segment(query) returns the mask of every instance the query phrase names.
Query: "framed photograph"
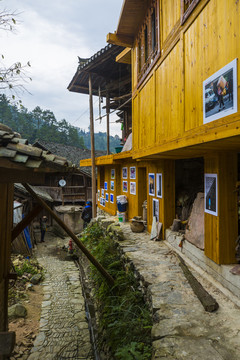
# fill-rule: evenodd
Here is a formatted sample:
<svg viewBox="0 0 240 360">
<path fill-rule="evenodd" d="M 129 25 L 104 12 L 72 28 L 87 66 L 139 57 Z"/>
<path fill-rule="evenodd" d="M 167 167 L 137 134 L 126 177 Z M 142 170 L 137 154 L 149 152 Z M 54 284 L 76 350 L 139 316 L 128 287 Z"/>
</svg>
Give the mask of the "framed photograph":
<svg viewBox="0 0 240 360">
<path fill-rule="evenodd" d="M 109 194 L 107 192 L 105 195 L 105 201 L 108 202 L 109 200 Z"/>
<path fill-rule="evenodd" d="M 135 195 L 136 195 L 136 182 L 130 182 L 130 194 Z"/>
<path fill-rule="evenodd" d="M 237 59 L 234 60 L 215 73 L 203 82 L 203 124 L 210 122 L 237 112 Z"/>
<path fill-rule="evenodd" d="M 102 206 L 106 207 L 105 206 L 105 199 L 103 197 L 102 202 Z"/>
<path fill-rule="evenodd" d="M 98 189 L 98 202 L 100 199 L 100 189 Z"/>
<path fill-rule="evenodd" d="M 123 181 L 123 192 L 127 192 L 128 190 L 128 182 L 127 181 Z"/>
<path fill-rule="evenodd" d="M 114 181 L 111 181 L 110 184 L 110 190 L 113 191 L 114 191 Z"/>
<path fill-rule="evenodd" d="M 155 196 L 155 174 L 153 173 L 149 173 L 148 176 L 148 181 L 149 191 L 149 195 L 154 196 Z"/>
<path fill-rule="evenodd" d="M 123 167 L 122 170 L 122 177 L 123 179 L 127 179 L 128 177 L 128 168 L 127 167 Z"/>
<path fill-rule="evenodd" d="M 110 193 L 110 203 L 114 203 L 114 194 Z"/>
<path fill-rule="evenodd" d="M 156 221 L 159 222 L 159 200 L 157 199 L 153 199 L 153 216 L 156 217 Z"/>
<path fill-rule="evenodd" d="M 104 182 L 104 190 L 108 190 L 108 183 L 106 182 Z"/>
<path fill-rule="evenodd" d="M 100 201 L 100 205 L 102 205 L 102 202 L 103 198 L 101 196 Z"/>
<path fill-rule="evenodd" d="M 136 167 L 130 167 L 130 179 L 136 179 Z"/>
<path fill-rule="evenodd" d="M 217 174 L 205 174 L 205 212 L 216 216 L 218 215 L 218 191 Z"/>
<path fill-rule="evenodd" d="M 156 176 L 156 196 L 160 198 L 162 198 L 162 173 L 157 173 Z"/>
<path fill-rule="evenodd" d="M 101 189 L 101 196 L 104 197 L 104 189 Z"/>
<path fill-rule="evenodd" d="M 115 179 L 115 169 L 111 169 L 111 179 Z"/>
</svg>

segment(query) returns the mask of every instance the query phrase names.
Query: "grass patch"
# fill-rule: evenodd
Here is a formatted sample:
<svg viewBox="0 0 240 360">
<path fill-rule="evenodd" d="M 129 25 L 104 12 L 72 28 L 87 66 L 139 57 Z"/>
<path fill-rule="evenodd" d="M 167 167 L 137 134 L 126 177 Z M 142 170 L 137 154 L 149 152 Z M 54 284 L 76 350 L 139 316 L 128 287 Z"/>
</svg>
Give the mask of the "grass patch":
<svg viewBox="0 0 240 360">
<path fill-rule="evenodd" d="M 81 239 L 85 245 L 114 279 L 115 283 L 114 287 L 110 288 L 105 280 L 93 265 L 91 268 L 91 275 L 95 285 L 95 297 L 97 301 L 99 316 L 100 316 L 99 323 L 100 327 L 99 332 L 102 336 L 102 342 L 106 342 L 110 349 L 112 355 L 112 359 L 123 360 L 147 360 L 151 359 L 151 333 L 152 321 L 149 309 L 144 300 L 137 281 L 132 270 L 124 268 L 124 265 L 117 250 L 116 244 L 110 236 L 106 235 L 105 231 L 97 222 L 85 230 Z"/>
</svg>

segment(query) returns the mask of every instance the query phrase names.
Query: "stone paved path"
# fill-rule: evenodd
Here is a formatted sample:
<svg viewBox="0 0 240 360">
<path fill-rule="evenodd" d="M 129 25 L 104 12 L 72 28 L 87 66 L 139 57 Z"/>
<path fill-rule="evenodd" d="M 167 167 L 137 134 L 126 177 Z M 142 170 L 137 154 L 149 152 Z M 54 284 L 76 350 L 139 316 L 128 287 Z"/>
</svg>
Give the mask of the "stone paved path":
<svg viewBox="0 0 240 360">
<path fill-rule="evenodd" d="M 39 244 L 36 253 L 39 262 L 46 270 L 46 276 L 43 284 L 44 298 L 42 305 L 40 324 L 40 330 L 34 343 L 34 346 L 28 360 L 47 360 L 54 359 L 59 360 L 72 359 L 76 360 L 81 359 L 93 359 L 91 349 L 90 339 L 87 320 L 86 319 L 84 299 L 79 278 L 79 272 L 74 262 L 64 261 L 57 256 L 58 248 L 62 247 L 66 241 L 61 239 L 52 237 L 51 239 L 47 238 L 45 244 Z"/>
<path fill-rule="evenodd" d="M 119 243 L 123 255 L 134 269 L 136 274 L 139 278 L 152 307 L 154 323 L 152 330 L 152 337 L 154 353 L 153 358 L 155 360 L 240 360 L 240 309 L 217 289 L 205 281 L 203 285 L 218 302 L 220 307 L 216 313 L 206 313 L 200 302 L 191 289 L 179 265 L 179 261 L 175 255 L 165 243 L 151 241 L 149 233 L 132 233 L 129 223 L 121 224 L 126 240 Z"/>
</svg>

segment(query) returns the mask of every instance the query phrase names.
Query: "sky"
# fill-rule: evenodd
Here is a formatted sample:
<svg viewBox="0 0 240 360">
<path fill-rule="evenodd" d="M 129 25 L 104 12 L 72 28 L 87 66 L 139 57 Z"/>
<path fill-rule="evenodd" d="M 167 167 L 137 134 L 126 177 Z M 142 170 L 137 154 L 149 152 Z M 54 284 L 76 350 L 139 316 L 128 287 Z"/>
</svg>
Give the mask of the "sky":
<svg viewBox="0 0 240 360">
<path fill-rule="evenodd" d="M 19 61 L 23 64 L 30 62 L 31 66 L 28 70 L 28 74 L 32 81 L 24 84 L 28 92 L 21 92 L 19 96 L 24 106 L 31 112 L 38 105 L 44 110 L 52 110 L 58 121 L 65 119 L 73 125 L 87 130 L 89 125 L 89 99 L 87 95 L 70 92 L 66 89 L 77 69 L 79 56 L 83 58 L 88 58 L 107 45 L 106 40 L 106 34 L 116 30 L 123 0 L 12 0 L 0 0 L 1 11 L 5 10 L 18 13 L 15 33 L 6 32 L 2 30 L 0 34 L 0 53 L 4 55 L 4 64 L 8 66 Z M 112 117 L 110 127 L 110 135 L 121 134 L 120 124 L 114 124 L 114 117 Z M 95 120 L 95 132 L 106 132 L 106 119 L 101 124 Z M 98 98 L 94 96 L 94 117 L 98 118 Z"/>
</svg>

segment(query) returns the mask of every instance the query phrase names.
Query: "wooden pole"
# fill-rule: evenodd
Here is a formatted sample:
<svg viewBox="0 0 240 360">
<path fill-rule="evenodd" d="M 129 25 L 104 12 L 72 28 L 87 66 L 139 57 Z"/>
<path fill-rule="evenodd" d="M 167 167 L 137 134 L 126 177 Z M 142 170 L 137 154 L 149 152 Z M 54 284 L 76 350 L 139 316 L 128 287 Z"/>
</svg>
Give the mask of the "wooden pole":
<svg viewBox="0 0 240 360">
<path fill-rule="evenodd" d="M 90 124 L 91 144 L 91 151 L 92 171 L 92 214 L 93 218 L 96 217 L 96 175 L 95 158 L 95 154 L 94 135 L 94 129 L 93 110 L 93 102 L 92 87 L 92 83 L 91 74 L 89 74 L 89 99 L 90 119 Z"/>
<path fill-rule="evenodd" d="M 109 121 L 110 107 L 110 103 L 109 94 L 107 91 L 106 98 L 106 104 L 107 120 L 107 155 L 111 154 L 110 153 L 110 143 L 109 145 L 110 135 L 109 125 L 110 119 Z"/>
<path fill-rule="evenodd" d="M 59 218 L 45 202 L 40 198 L 38 196 L 30 187 L 28 184 L 22 184 L 26 189 L 38 202 L 43 208 L 47 210 L 58 224 L 63 228 L 68 235 L 72 238 L 75 243 L 87 257 L 94 266 L 96 267 L 106 280 L 110 286 L 114 286 L 114 280 L 102 266 L 95 258 L 86 248 L 83 244 L 77 237 L 63 221 Z"/>
<path fill-rule="evenodd" d="M 29 224 L 41 211 L 42 210 L 42 206 L 38 205 L 36 205 L 22 221 L 16 225 L 14 229 L 12 230 L 12 234 L 11 241 L 15 241 L 14 240 Z"/>
</svg>

